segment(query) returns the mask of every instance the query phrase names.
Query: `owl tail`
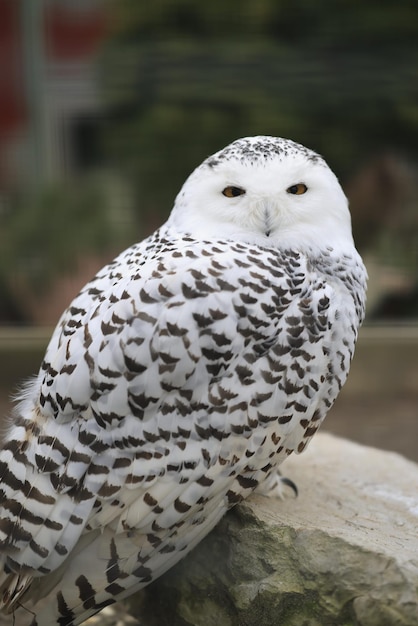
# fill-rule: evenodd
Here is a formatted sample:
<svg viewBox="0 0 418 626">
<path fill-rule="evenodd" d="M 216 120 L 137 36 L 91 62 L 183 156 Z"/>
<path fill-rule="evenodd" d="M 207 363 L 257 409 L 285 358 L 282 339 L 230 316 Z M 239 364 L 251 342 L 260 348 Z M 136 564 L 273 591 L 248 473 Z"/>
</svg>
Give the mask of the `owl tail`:
<svg viewBox="0 0 418 626">
<path fill-rule="evenodd" d="M 127 532 L 115 534 L 114 529 L 107 527 L 82 536 L 77 546 L 59 569 L 44 577 L 34 580 L 28 593 L 23 595 L 22 602 L 47 596 L 45 604 L 38 610 L 31 626 L 77 626 L 107 606 L 125 598 L 152 582 L 189 553 L 213 527 L 226 510 L 219 506 L 214 506 L 210 513 L 199 523 L 193 523 L 193 519 L 188 519 L 180 529 L 172 528 L 154 535 L 150 533 L 144 534 L 133 529 Z"/>
</svg>

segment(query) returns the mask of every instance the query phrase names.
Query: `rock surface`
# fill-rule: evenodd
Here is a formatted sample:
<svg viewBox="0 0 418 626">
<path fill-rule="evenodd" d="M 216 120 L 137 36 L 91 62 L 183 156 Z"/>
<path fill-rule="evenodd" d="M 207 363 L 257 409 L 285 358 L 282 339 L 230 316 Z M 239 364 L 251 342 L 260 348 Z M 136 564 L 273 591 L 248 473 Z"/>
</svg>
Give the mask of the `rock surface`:
<svg viewBox="0 0 418 626">
<path fill-rule="evenodd" d="M 307 451 L 300 457 L 291 457 L 283 466 L 284 473 L 298 485 L 300 497 L 294 498 L 291 491 L 284 501 L 255 495 L 229 513 L 218 526 L 186 559 L 149 587 L 128 600 L 130 613 L 136 617 L 142 626 L 418 626 L 418 466 L 398 455 L 362 446 L 329 435 L 319 434 L 314 438 Z"/>
</svg>

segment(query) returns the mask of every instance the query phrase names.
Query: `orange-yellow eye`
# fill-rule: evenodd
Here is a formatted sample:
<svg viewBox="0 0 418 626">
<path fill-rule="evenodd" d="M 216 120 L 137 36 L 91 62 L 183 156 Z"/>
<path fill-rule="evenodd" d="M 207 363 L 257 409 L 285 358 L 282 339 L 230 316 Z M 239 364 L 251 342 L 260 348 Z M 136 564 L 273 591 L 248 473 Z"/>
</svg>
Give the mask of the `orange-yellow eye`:
<svg viewBox="0 0 418 626">
<path fill-rule="evenodd" d="M 286 191 L 291 194 L 296 195 L 301 195 L 305 193 L 308 189 L 306 185 L 302 183 L 298 183 L 289 187 Z"/>
<path fill-rule="evenodd" d="M 245 194 L 245 190 L 239 187 L 233 186 L 226 186 L 228 187 L 224 188 L 222 192 L 224 196 L 228 197 L 229 198 L 237 197 L 241 195 Z"/>
</svg>

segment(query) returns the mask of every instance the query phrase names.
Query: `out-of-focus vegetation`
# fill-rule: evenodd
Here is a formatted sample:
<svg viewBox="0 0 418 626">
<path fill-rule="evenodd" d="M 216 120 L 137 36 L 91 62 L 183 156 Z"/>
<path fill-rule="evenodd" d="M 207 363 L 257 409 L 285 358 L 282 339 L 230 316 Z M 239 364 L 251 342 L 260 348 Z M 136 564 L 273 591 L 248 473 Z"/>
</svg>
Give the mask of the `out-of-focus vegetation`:
<svg viewBox="0 0 418 626">
<path fill-rule="evenodd" d="M 418 3 L 413 0 L 365 0 L 321 0 L 210 0 L 152 0 L 107 0 L 109 32 L 98 60 L 99 81 L 104 99 L 98 165 L 124 183 L 125 195 L 133 201 L 124 209 L 109 201 L 109 184 L 92 184 L 82 176 L 41 193 L 39 197 L 20 199 L 1 216 L 0 289 L 3 284 L 3 302 L 12 302 L 7 272 L 25 265 L 28 289 L 38 290 L 40 280 L 51 287 L 61 271 L 71 271 L 76 258 L 111 253 L 145 236 L 166 218 L 184 179 L 202 159 L 237 137 L 255 134 L 268 134 L 289 137 L 322 153 L 347 190 L 351 202 L 355 238 L 362 253 L 374 252 L 380 267 L 382 261 L 409 274 L 407 282 L 412 298 L 404 307 L 407 315 L 418 315 L 416 277 L 418 262 Z M 24 321 L 24 304 L 14 315 Z"/>
<path fill-rule="evenodd" d="M 79 180 L 63 181 L 48 185 L 38 193 L 30 195 L 26 192 L 12 198 L 10 206 L 3 210 L 1 217 L 0 242 L 0 316 L 23 323 L 33 316 L 30 302 L 33 297 L 44 299 L 48 304 L 48 291 L 56 288 L 63 276 L 79 272 L 85 281 L 91 277 L 91 272 L 84 274 L 82 268 L 91 264 L 92 258 L 107 259 L 121 250 L 132 237 L 133 223 L 131 203 L 120 190 L 116 180 L 109 174 L 106 178 L 103 174 L 82 176 Z M 51 323 L 51 319 L 45 311 L 44 319 Z M 93 271 L 98 269 L 93 261 Z M 57 304 L 59 311 L 64 304 Z M 39 321 L 43 320 L 41 311 Z M 55 311 L 52 318 L 56 319 Z"/>
<path fill-rule="evenodd" d="M 159 0 L 146 6 L 133 0 L 114 3 L 115 31 L 108 44 L 102 67 L 109 107 L 113 114 L 108 147 L 136 183 L 140 215 L 149 212 L 165 215 L 182 180 L 201 158 L 241 135 L 268 134 L 290 137 L 323 153 L 342 179 L 347 179 L 365 162 L 386 151 L 399 152 L 406 157 L 415 158 L 418 135 L 418 4 L 402 0 L 398 3 L 381 0 L 304 1 L 282 0 L 197 2 L 193 0 Z"/>
<path fill-rule="evenodd" d="M 48 287 L 48 283 L 68 269 L 69 259 L 76 260 L 91 254 L 92 246 L 96 254 L 102 254 L 109 250 L 118 250 L 127 235 L 126 221 L 120 213 L 120 205 L 117 214 L 113 211 L 111 200 L 102 181 L 89 179 L 78 186 L 67 182 L 50 186 L 39 195 L 17 202 L 4 218 L 5 231 L 13 238 L 0 237 L 0 264 L 11 263 L 16 271 L 20 271 L 34 288 L 41 291 Z M 37 255 L 41 243 L 43 254 Z M 33 258 L 37 258 L 37 263 L 33 263 Z"/>
</svg>

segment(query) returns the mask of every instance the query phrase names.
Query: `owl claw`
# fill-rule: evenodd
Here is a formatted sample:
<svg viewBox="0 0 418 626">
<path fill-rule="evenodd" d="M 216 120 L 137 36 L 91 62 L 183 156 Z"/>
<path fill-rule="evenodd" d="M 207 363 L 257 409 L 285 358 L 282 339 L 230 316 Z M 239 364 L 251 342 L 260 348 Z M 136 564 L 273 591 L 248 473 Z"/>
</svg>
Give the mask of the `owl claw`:
<svg viewBox="0 0 418 626">
<path fill-rule="evenodd" d="M 270 496 L 276 497 L 280 499 L 285 499 L 285 491 L 284 486 L 289 487 L 294 493 L 295 497 L 299 496 L 298 495 L 298 489 L 295 483 L 290 479 L 281 475 L 280 471 L 277 471 L 265 481 L 260 483 L 257 487 L 255 491 L 261 495 Z"/>
<path fill-rule="evenodd" d="M 280 476 L 279 477 L 279 481 L 288 487 L 290 487 L 294 493 L 296 498 L 298 495 L 298 489 L 296 484 L 290 479 L 286 477 Z"/>
</svg>

